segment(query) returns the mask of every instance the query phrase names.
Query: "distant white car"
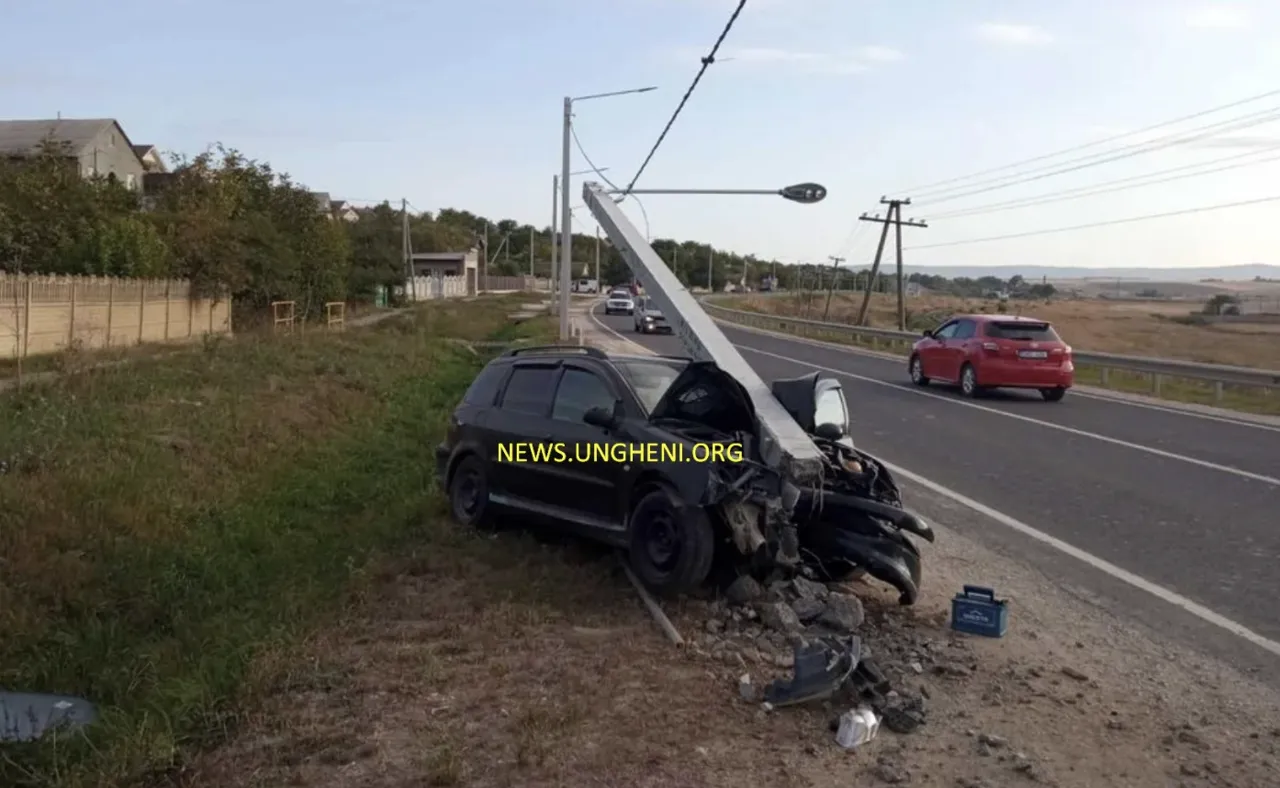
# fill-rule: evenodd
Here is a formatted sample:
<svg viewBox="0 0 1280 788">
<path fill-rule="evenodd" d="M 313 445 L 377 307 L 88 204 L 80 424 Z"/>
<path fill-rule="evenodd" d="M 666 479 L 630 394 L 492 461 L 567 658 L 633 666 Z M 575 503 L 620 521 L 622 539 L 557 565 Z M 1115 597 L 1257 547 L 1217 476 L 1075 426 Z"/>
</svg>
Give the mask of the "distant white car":
<svg viewBox="0 0 1280 788">
<path fill-rule="evenodd" d="M 634 302 L 630 293 L 625 290 L 614 290 L 609 295 L 605 304 L 605 315 L 622 314 L 632 315 L 634 312 Z"/>
<path fill-rule="evenodd" d="M 596 293 L 598 290 L 598 284 L 596 280 L 588 279 L 581 279 L 575 281 L 571 286 L 572 292 L 583 293 Z"/>
<path fill-rule="evenodd" d="M 661 311 L 649 296 L 640 296 L 634 303 L 634 330 L 638 333 L 672 333 L 673 329 Z"/>
</svg>

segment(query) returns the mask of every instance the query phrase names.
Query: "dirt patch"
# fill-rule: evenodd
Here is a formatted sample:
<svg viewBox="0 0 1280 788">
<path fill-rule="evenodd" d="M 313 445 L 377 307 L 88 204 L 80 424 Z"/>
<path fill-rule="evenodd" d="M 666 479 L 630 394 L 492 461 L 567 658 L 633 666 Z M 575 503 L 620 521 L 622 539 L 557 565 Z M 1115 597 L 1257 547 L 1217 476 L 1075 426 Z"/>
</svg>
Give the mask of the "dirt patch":
<svg viewBox="0 0 1280 788">
<path fill-rule="evenodd" d="M 762 648 L 735 648 L 711 602 L 691 600 L 668 608 L 690 643 L 679 651 L 663 639 L 610 559 L 573 547 L 549 547 L 509 536 L 493 539 L 460 535 L 451 551 L 413 556 L 387 564 L 375 596 L 346 623 L 322 636 L 235 743 L 197 763 L 182 782 L 190 786 L 322 785 L 339 787 L 452 785 L 520 786 L 845 786 L 849 785 L 1154 787 L 1275 786 L 1280 723 L 1274 698 L 1242 677 L 1152 641 L 1045 584 L 1043 579 L 945 531 L 926 557 L 930 590 L 913 609 L 899 608 L 884 587 L 853 584 L 866 605 L 865 641 L 898 685 L 927 697 L 924 727 L 903 736 L 882 728 L 876 740 L 851 753 L 836 746 L 829 724 L 846 707 L 829 701 L 770 711 L 739 698 L 739 678 L 745 671 L 760 685 L 789 671 Z M 948 592 L 973 575 L 998 577 L 1016 596 L 1013 629 L 1003 640 L 956 636 L 945 625 Z"/>
</svg>

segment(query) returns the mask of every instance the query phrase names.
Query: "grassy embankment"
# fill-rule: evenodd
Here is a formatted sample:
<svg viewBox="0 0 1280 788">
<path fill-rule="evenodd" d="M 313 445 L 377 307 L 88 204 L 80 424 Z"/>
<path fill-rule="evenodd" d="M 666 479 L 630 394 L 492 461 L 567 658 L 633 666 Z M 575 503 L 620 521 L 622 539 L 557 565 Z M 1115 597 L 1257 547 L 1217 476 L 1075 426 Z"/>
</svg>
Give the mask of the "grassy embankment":
<svg viewBox="0 0 1280 788">
<path fill-rule="evenodd" d="M 1280 336 L 1267 326 L 1257 327 L 1194 325 L 1179 321 L 1189 311 L 1185 305 L 1177 305 L 1177 312 L 1155 310 L 1155 305 L 1090 301 L 1068 301 L 1051 303 L 1031 302 L 1022 307 L 1027 314 L 1053 321 L 1059 332 L 1076 348 L 1102 353 L 1177 358 L 1199 362 L 1271 369 L 1280 369 Z M 1163 379 L 1158 397 L 1175 401 L 1216 406 L 1269 415 L 1280 414 L 1280 395 L 1255 387 L 1224 386 L 1221 402 L 1216 400 L 1213 384 L 1189 379 Z M 907 326 L 912 332 L 934 327 L 951 315 L 963 312 L 996 312 L 995 303 L 972 299 L 927 297 L 908 300 Z M 724 307 L 773 315 L 786 315 L 821 320 L 826 298 L 819 294 L 808 306 L 803 296 L 742 297 L 717 300 Z M 806 336 L 906 356 L 909 342 L 856 339 L 843 332 L 816 332 L 806 328 Z M 1155 396 L 1149 375 L 1111 370 L 1104 388 L 1124 392 Z M 875 328 L 897 328 L 895 298 L 875 293 L 868 312 L 868 323 Z M 828 318 L 830 322 L 853 323 L 861 302 L 861 294 L 836 294 Z M 1077 364 L 1077 382 L 1082 385 L 1104 387 L 1101 369 Z"/>
<path fill-rule="evenodd" d="M 432 486 L 433 451 L 448 413 L 487 357 L 439 340 L 444 337 L 479 339 L 549 338 L 552 325 L 545 317 L 513 325 L 505 318 L 527 295 L 488 300 L 434 303 L 370 328 L 294 337 L 213 341 L 181 353 L 68 375 L 0 395 L 0 679 L 0 688 L 77 694 L 98 704 L 105 716 L 90 732 L 36 745 L 0 746 L 0 785 L 55 787 L 148 784 L 175 773 L 192 753 L 225 740 L 289 662 L 278 657 L 357 595 L 383 557 L 400 545 L 419 543 L 439 531 L 440 497 Z"/>
</svg>

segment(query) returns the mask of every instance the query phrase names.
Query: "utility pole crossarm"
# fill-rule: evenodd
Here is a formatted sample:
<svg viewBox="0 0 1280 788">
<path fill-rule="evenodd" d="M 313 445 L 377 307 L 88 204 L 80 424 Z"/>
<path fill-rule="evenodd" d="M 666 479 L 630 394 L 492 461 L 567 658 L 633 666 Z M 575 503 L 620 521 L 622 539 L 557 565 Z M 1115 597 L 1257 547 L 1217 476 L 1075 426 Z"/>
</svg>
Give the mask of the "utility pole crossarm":
<svg viewBox="0 0 1280 788">
<path fill-rule="evenodd" d="M 599 184 L 586 182 L 583 187 L 584 201 L 634 275 L 642 280 L 647 294 L 656 301 L 688 355 L 696 361 L 711 361 L 743 385 L 754 405 L 761 438 L 760 454 L 766 463 L 797 483 L 815 485 L 820 483 L 823 464 L 822 454 L 813 441 L 774 397 L 770 388 L 747 362 L 625 215 L 622 210 Z"/>
<path fill-rule="evenodd" d="M 860 221 L 874 222 L 884 224 L 890 223 L 897 224 L 896 220 L 887 216 L 883 217 L 878 214 L 872 215 L 864 213 L 859 218 Z M 902 219 L 901 225 L 910 227 L 927 228 L 928 226 L 926 222 L 920 220 L 910 219 Z"/>
</svg>

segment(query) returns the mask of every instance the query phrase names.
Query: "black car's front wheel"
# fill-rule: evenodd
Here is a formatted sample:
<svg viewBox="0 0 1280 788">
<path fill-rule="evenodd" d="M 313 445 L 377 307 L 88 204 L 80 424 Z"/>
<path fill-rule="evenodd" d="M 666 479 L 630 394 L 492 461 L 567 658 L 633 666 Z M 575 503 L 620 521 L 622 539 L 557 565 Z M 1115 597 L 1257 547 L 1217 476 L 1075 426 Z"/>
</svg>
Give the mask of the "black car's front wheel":
<svg viewBox="0 0 1280 788">
<path fill-rule="evenodd" d="M 461 460 L 452 475 L 449 487 L 449 499 L 453 518 L 462 525 L 475 526 L 486 523 L 489 510 L 488 480 L 483 463 L 476 456 L 468 456 Z"/>
<path fill-rule="evenodd" d="M 629 533 L 629 564 L 644 585 L 657 594 L 670 596 L 695 590 L 705 581 L 711 571 L 715 548 L 714 534 L 710 519 L 701 507 L 678 505 L 668 490 L 658 489 L 645 494 L 636 504 L 631 515 Z"/>
</svg>

